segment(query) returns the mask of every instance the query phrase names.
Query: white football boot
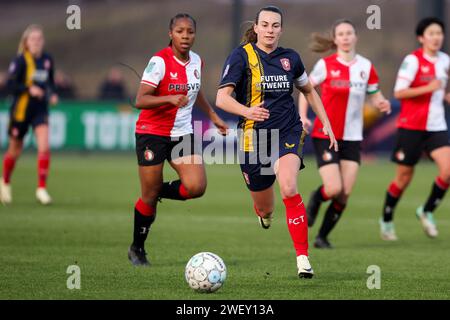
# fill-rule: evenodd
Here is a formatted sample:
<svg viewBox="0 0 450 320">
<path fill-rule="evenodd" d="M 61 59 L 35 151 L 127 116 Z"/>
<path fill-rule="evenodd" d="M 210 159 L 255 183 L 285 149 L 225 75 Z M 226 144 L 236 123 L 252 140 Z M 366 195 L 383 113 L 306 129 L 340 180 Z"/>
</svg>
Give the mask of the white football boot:
<svg viewBox="0 0 450 320">
<path fill-rule="evenodd" d="M 434 220 L 433 213 L 431 212 L 424 212 L 423 206 L 416 209 L 416 215 L 419 220 L 421 223 L 425 234 L 431 238 L 435 238 L 438 236 L 438 232 L 435 221 Z"/>
<path fill-rule="evenodd" d="M 36 193 L 36 197 L 38 201 L 39 202 L 44 205 L 47 205 L 51 203 L 53 201 L 45 188 L 37 188 Z"/>
<path fill-rule="evenodd" d="M 6 184 L 3 179 L 4 178 L 0 178 L 0 201 L 5 205 L 12 203 L 12 195 L 11 188 L 10 184 Z"/>
<path fill-rule="evenodd" d="M 313 277 L 314 273 L 314 272 L 310 264 L 308 257 L 305 255 L 299 255 L 301 256 L 297 256 L 297 263 L 298 271 L 298 275 L 300 278 L 304 278 L 308 279 Z"/>
<path fill-rule="evenodd" d="M 379 221 L 380 227 L 380 235 L 382 240 L 389 241 L 397 241 L 398 239 L 395 230 L 393 221 L 388 222 L 384 222 L 382 218 L 381 217 Z"/>
<path fill-rule="evenodd" d="M 258 216 L 258 220 L 260 224 L 263 229 L 267 229 L 270 228 L 272 222 L 273 216 L 272 212 L 270 215 L 265 218 Z"/>
</svg>

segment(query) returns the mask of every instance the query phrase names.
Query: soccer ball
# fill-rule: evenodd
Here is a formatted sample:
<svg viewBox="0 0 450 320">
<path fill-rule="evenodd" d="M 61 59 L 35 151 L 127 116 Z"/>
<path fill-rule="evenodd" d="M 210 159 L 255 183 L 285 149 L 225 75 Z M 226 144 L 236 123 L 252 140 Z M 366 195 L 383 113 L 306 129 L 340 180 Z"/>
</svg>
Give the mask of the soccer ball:
<svg viewBox="0 0 450 320">
<path fill-rule="evenodd" d="M 185 272 L 185 278 L 190 287 L 196 291 L 209 293 L 214 292 L 221 288 L 226 278 L 227 271 L 223 260 L 216 254 L 209 252 L 202 252 L 193 256 L 186 265 Z"/>
</svg>

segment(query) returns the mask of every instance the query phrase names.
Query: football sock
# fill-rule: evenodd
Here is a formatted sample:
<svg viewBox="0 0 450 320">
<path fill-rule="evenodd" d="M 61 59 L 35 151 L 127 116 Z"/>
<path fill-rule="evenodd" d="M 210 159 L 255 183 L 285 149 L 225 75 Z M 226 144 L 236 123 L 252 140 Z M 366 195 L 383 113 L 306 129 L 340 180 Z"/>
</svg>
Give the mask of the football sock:
<svg viewBox="0 0 450 320">
<path fill-rule="evenodd" d="M 304 205 L 303 201 L 300 195 L 296 194 L 295 196 L 288 198 L 283 199 L 284 204 L 286 208 L 286 218 L 288 227 L 296 252 L 296 256 L 303 255 L 308 256 L 308 228 L 306 211 Z"/>
<path fill-rule="evenodd" d="M 189 194 L 184 186 L 181 182 L 181 180 L 175 180 L 177 181 L 164 182 L 162 186 L 161 193 L 160 191 L 159 197 L 164 198 L 176 200 L 184 200 L 189 199 L 191 198 Z"/>
<path fill-rule="evenodd" d="M 5 184 L 9 184 L 10 182 L 11 176 L 15 166 L 16 161 L 17 160 L 13 158 L 7 153 L 6 153 L 3 160 L 3 179 Z"/>
<path fill-rule="evenodd" d="M 326 239 L 329 234 L 333 228 L 334 228 L 341 216 L 343 211 L 344 211 L 346 205 L 338 202 L 339 201 L 333 200 L 330 204 L 325 214 L 323 222 L 321 227 L 319 231 L 319 237 Z"/>
<path fill-rule="evenodd" d="M 389 187 L 386 194 L 385 202 L 383 208 L 383 221 L 385 222 L 389 222 L 393 220 L 393 216 L 395 208 L 403 192 L 394 182 L 392 182 Z"/>
<path fill-rule="evenodd" d="M 137 248 L 144 248 L 144 244 L 148 234 L 151 225 L 154 221 L 156 216 L 156 207 L 152 207 L 147 204 L 143 202 L 140 197 L 135 204 L 134 213 L 134 228 L 133 241 L 132 245 Z"/>
<path fill-rule="evenodd" d="M 323 185 L 321 185 L 317 190 L 314 195 L 317 200 L 321 202 L 327 201 L 331 198 L 326 194 L 325 189 Z"/>
<path fill-rule="evenodd" d="M 424 207 L 424 211 L 427 212 L 433 212 L 443 198 L 446 192 L 449 187 L 449 184 L 439 177 L 437 177 L 434 183 L 433 183 L 431 192 L 426 203 Z"/>
<path fill-rule="evenodd" d="M 48 171 L 50 162 L 50 152 L 43 152 L 38 154 L 38 187 L 41 188 L 46 188 L 46 183 L 48 175 Z"/>
</svg>

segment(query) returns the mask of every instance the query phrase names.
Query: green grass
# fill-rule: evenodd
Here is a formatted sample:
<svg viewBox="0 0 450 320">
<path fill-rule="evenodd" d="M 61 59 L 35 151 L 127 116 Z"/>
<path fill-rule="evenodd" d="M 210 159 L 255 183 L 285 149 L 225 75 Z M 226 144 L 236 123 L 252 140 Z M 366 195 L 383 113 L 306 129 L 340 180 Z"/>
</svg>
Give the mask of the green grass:
<svg viewBox="0 0 450 320">
<path fill-rule="evenodd" d="M 336 249 L 324 251 L 311 248 L 310 259 L 316 273 L 312 280 L 299 280 L 296 274 L 295 255 L 285 222 L 284 209 L 278 195 L 273 227 L 268 230 L 261 229 L 253 212 L 251 200 L 237 166 L 226 165 L 207 166 L 208 188 L 204 198 L 185 202 L 165 201 L 159 205 L 157 222 L 152 227 L 147 246 L 152 268 L 133 268 L 126 257 L 132 234 L 133 205 L 140 192 L 134 155 L 53 155 L 49 189 L 55 203 L 48 207 L 39 206 L 34 199 L 36 174 L 34 156 L 26 155 L 19 162 L 13 177 L 14 204 L 0 209 L 0 299 L 448 299 L 450 295 L 450 215 L 450 202 L 447 197 L 436 213 L 440 234 L 437 239 L 432 240 L 425 237 L 414 215 L 415 208 L 425 200 L 436 171 L 431 163 L 423 163 L 417 168 L 415 180 L 405 193 L 396 213 L 396 225 L 399 242 L 387 243 L 379 240 L 378 220 L 386 188 L 394 172 L 394 166 L 386 161 L 363 165 L 357 183 L 344 216 L 330 238 Z M 191 256 L 200 251 L 213 251 L 223 258 L 228 268 L 228 278 L 223 288 L 213 294 L 197 294 L 190 289 L 184 279 L 184 266 Z M 306 200 L 311 190 L 321 183 L 313 160 L 308 158 L 307 169 L 302 171 L 299 178 L 300 190 Z M 76 263 L 81 269 L 81 290 L 66 289 L 67 267 Z M 366 286 L 369 265 L 378 265 L 381 269 L 381 290 L 369 290 Z M 322 211 L 318 221 L 310 233 L 310 241 L 314 238 L 323 216 Z M 167 165 L 165 178 L 174 178 L 175 174 Z"/>
</svg>

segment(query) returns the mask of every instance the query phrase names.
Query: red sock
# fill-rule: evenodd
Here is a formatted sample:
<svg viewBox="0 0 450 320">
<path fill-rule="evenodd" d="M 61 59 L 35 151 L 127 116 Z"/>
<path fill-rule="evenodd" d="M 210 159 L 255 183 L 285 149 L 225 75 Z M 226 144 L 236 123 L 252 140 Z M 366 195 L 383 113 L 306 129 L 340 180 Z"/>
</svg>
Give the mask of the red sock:
<svg viewBox="0 0 450 320">
<path fill-rule="evenodd" d="M 50 162 L 50 152 L 44 152 L 38 154 L 38 187 L 41 188 L 46 188 L 46 184 L 48 173 L 49 166 Z"/>
<path fill-rule="evenodd" d="M 188 192 L 184 185 L 182 184 L 180 184 L 179 191 L 180 196 L 185 199 L 191 199 L 191 197 Z"/>
<path fill-rule="evenodd" d="M 7 152 L 4 157 L 3 164 L 3 177 L 4 183 L 9 184 L 14 167 L 15 167 L 16 159 L 12 158 Z"/>
<path fill-rule="evenodd" d="M 156 207 L 152 207 L 147 204 L 140 198 L 139 198 L 135 204 L 135 208 L 141 215 L 146 216 L 152 216 L 154 215 L 156 211 Z"/>
<path fill-rule="evenodd" d="M 286 209 L 286 216 L 288 227 L 296 252 L 296 256 L 303 255 L 308 256 L 308 228 L 306 211 L 304 205 L 303 201 L 300 195 L 296 194 L 295 196 L 288 198 L 283 199 Z"/>
</svg>

